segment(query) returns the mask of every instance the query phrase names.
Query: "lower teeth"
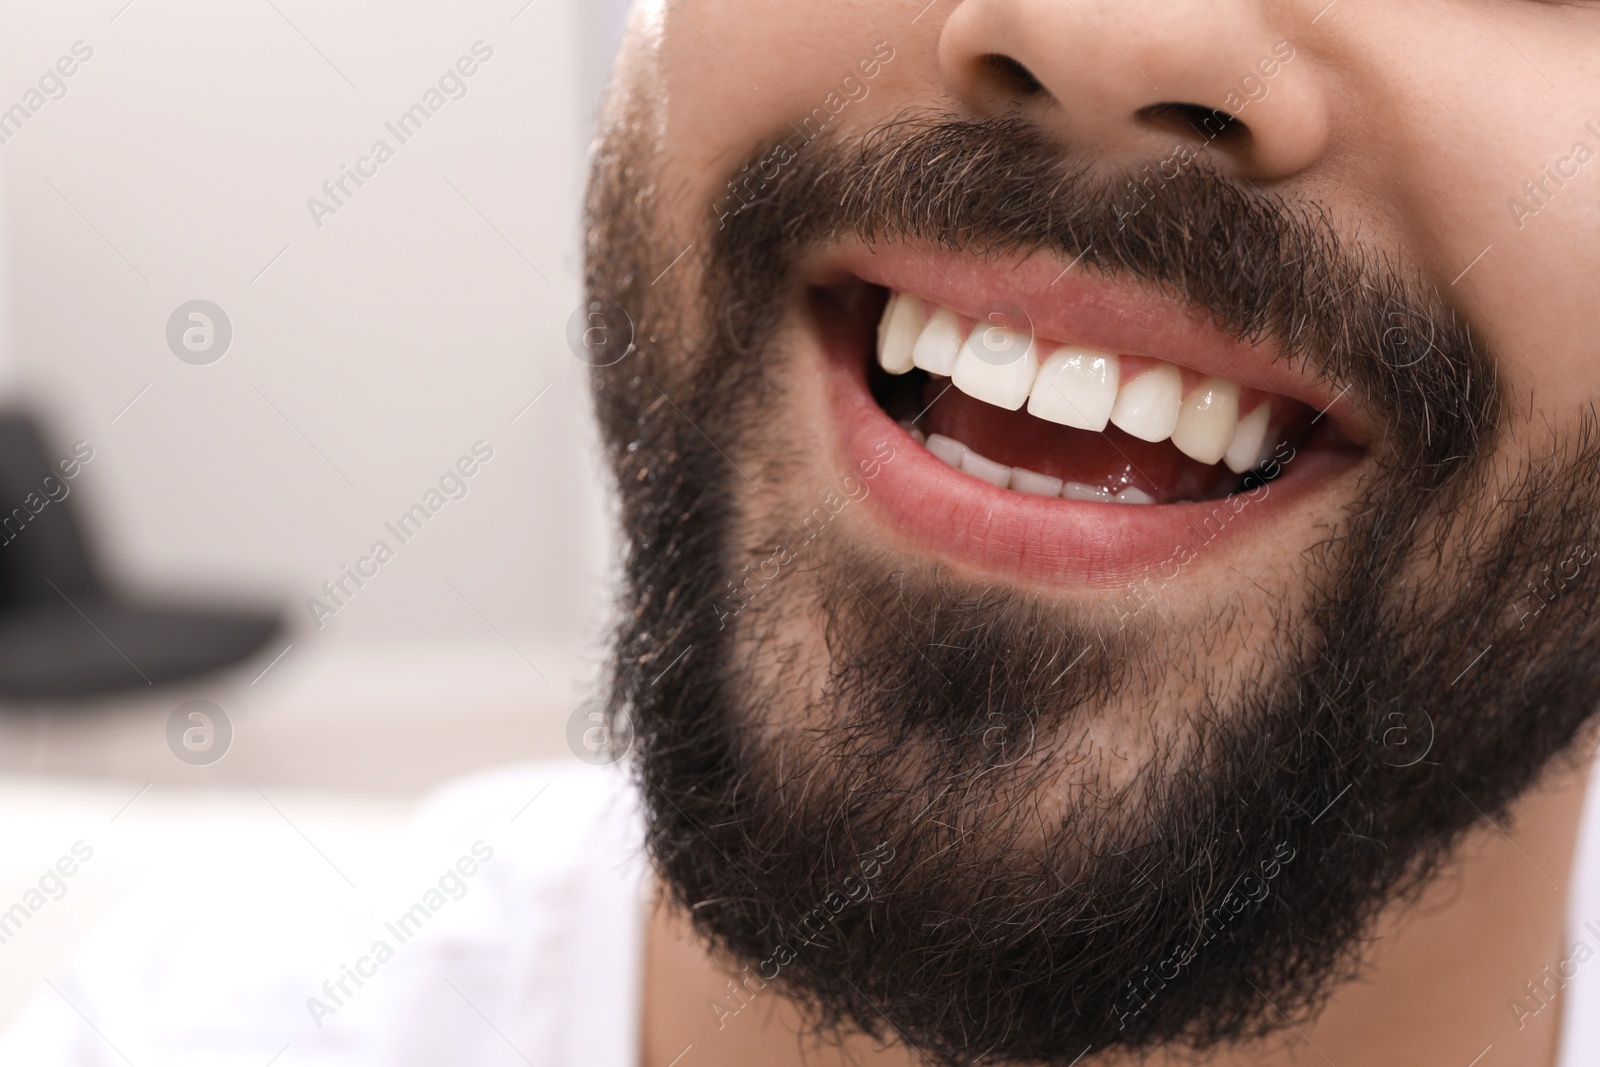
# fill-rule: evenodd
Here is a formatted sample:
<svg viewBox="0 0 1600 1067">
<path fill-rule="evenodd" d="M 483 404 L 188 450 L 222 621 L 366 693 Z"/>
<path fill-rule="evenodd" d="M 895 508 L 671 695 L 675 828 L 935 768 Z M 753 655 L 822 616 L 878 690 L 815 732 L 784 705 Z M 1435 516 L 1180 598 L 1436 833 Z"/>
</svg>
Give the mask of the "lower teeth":
<svg viewBox="0 0 1600 1067">
<path fill-rule="evenodd" d="M 1107 488 L 1062 480 L 1022 468 L 1006 466 L 981 455 L 955 439 L 938 434 L 925 435 L 916 426 L 906 427 L 916 441 L 949 465 L 997 486 L 1033 495 L 1054 496 L 1080 501 L 1139 505 L 1156 503 L 1155 497 L 1135 487 L 1127 487 L 1114 494 Z"/>
<path fill-rule="evenodd" d="M 913 424 L 901 422 L 914 440 L 952 467 L 1003 488 L 1028 494 L 1090 502 L 1142 505 L 1157 503 L 1155 497 L 1136 487 L 1126 487 L 1115 493 L 1104 487 L 1062 480 L 1019 467 L 1008 467 L 981 455 L 955 439 L 938 434 L 929 435 Z M 1247 473 L 1233 492 L 1246 492 L 1273 481 L 1279 472 L 1258 468 Z"/>
</svg>

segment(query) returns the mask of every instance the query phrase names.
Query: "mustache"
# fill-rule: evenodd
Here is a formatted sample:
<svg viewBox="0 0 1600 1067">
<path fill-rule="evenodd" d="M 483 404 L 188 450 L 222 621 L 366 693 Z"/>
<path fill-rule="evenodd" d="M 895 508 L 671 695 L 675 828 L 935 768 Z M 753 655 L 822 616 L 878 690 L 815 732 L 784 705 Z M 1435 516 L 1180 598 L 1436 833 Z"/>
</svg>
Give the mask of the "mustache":
<svg viewBox="0 0 1600 1067">
<path fill-rule="evenodd" d="M 1028 124 L 1008 117 L 973 121 L 935 114 L 898 118 L 856 139 L 800 131 L 742 160 L 712 211 L 715 224 L 708 291 L 743 292 L 757 299 L 724 310 L 722 326 L 738 351 L 754 352 L 775 325 L 783 289 L 804 252 L 840 239 L 919 243 L 977 257 L 1046 253 L 1107 278 L 1129 278 L 1156 287 L 1245 342 L 1272 341 L 1285 358 L 1337 390 L 1349 390 L 1383 428 L 1392 463 L 1405 467 L 1420 488 L 1439 488 L 1483 455 L 1504 409 L 1493 360 L 1476 341 L 1467 321 L 1436 286 L 1394 256 L 1342 236 L 1326 206 L 1220 173 L 1204 152 L 1179 148 L 1159 160 L 1110 174 Z"/>
</svg>

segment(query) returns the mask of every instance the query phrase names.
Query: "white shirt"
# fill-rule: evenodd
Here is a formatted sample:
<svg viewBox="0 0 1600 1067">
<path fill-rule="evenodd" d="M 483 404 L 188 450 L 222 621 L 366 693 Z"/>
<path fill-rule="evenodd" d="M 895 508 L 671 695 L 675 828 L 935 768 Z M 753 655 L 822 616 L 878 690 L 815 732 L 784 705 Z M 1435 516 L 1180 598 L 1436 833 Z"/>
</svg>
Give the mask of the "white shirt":
<svg viewBox="0 0 1600 1067">
<path fill-rule="evenodd" d="M 247 865 L 221 880 L 199 860 L 196 873 L 169 872 L 128 896 L 84 944 L 69 972 L 38 993 L 0 1045 L 0 1065 L 40 1067 L 425 1067 L 453 1064 L 493 1067 L 636 1067 L 642 968 L 642 932 L 648 882 L 637 799 L 619 771 L 578 766 L 533 765 L 474 777 L 444 790 L 425 806 L 384 869 L 359 872 L 364 890 L 302 876 L 279 878 Z M 1590 790 L 1569 901 L 1569 948 L 1580 939 L 1599 952 L 1600 900 L 1600 794 Z M 1562 992 L 1562 1067 L 1600 1064 L 1600 963 L 1579 967 Z"/>
<path fill-rule="evenodd" d="M 0 1066 L 37 1067 L 408 1067 L 471 1064 L 477 1067 L 633 1067 L 637 1064 L 642 932 L 647 876 L 635 796 L 618 771 L 572 764 L 523 767 L 470 778 L 435 795 L 377 868 L 329 870 L 308 850 L 308 866 L 272 872 L 247 864 L 218 876 L 200 848 L 193 871 L 162 873 L 124 899 L 82 946 L 69 972 L 36 994 L 0 1045 Z"/>
</svg>

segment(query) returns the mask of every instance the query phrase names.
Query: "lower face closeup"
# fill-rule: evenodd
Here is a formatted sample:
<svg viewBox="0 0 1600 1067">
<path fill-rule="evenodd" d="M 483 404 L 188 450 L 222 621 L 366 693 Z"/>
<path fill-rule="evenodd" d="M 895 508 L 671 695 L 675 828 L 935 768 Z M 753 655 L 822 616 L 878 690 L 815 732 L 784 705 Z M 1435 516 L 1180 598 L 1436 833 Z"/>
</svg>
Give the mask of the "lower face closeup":
<svg viewBox="0 0 1600 1067">
<path fill-rule="evenodd" d="M 1600 507 L 1591 316 L 1600 171 L 1551 184 L 1540 167 L 1600 146 L 1576 89 L 1600 40 L 1600 8 L 1527 2 L 1493 5 L 1562 94 L 1525 69 L 1470 5 L 1451 0 L 1177 4 L 959 0 L 765 6 L 685 0 L 637 6 L 611 95 L 589 200 L 588 300 L 610 332 L 593 384 L 627 538 L 627 595 L 613 678 L 613 712 L 634 734 L 657 871 L 705 937 L 810 1008 L 820 1026 L 896 1034 L 934 1063 L 1069 1063 L 1085 1048 L 1216 1047 L 1307 1017 L 1350 970 L 1379 911 L 1437 873 L 1474 819 L 1502 814 L 1580 735 L 1600 684 L 1600 639 L 1590 578 Z"/>
</svg>

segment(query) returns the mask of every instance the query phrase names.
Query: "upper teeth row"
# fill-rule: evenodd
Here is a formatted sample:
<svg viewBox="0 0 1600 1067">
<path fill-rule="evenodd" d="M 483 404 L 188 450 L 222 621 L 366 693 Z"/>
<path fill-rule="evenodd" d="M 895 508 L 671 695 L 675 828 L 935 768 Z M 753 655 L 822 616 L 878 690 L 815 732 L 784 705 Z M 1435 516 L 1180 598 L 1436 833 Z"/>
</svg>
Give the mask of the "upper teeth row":
<svg viewBox="0 0 1600 1067">
<path fill-rule="evenodd" d="M 1141 439 L 1155 443 L 1169 438 L 1176 448 L 1202 463 L 1225 462 L 1232 471 L 1243 474 L 1263 459 L 1271 412 L 1271 401 L 1265 401 L 1240 418 L 1240 385 L 1220 377 L 1207 377 L 1185 395 L 1179 367 L 1161 361 L 1126 382 L 1121 381 L 1117 355 L 1077 345 L 1055 345 L 1012 330 L 980 324 L 969 330 L 954 310 L 933 304 L 931 315 L 921 299 L 897 292 L 892 293 L 879 325 L 878 356 L 882 368 L 895 375 L 917 368 L 948 377 L 961 392 L 996 406 L 1016 411 L 1026 402 L 1029 414 L 1074 428 L 1103 432 L 1108 422 Z"/>
</svg>

